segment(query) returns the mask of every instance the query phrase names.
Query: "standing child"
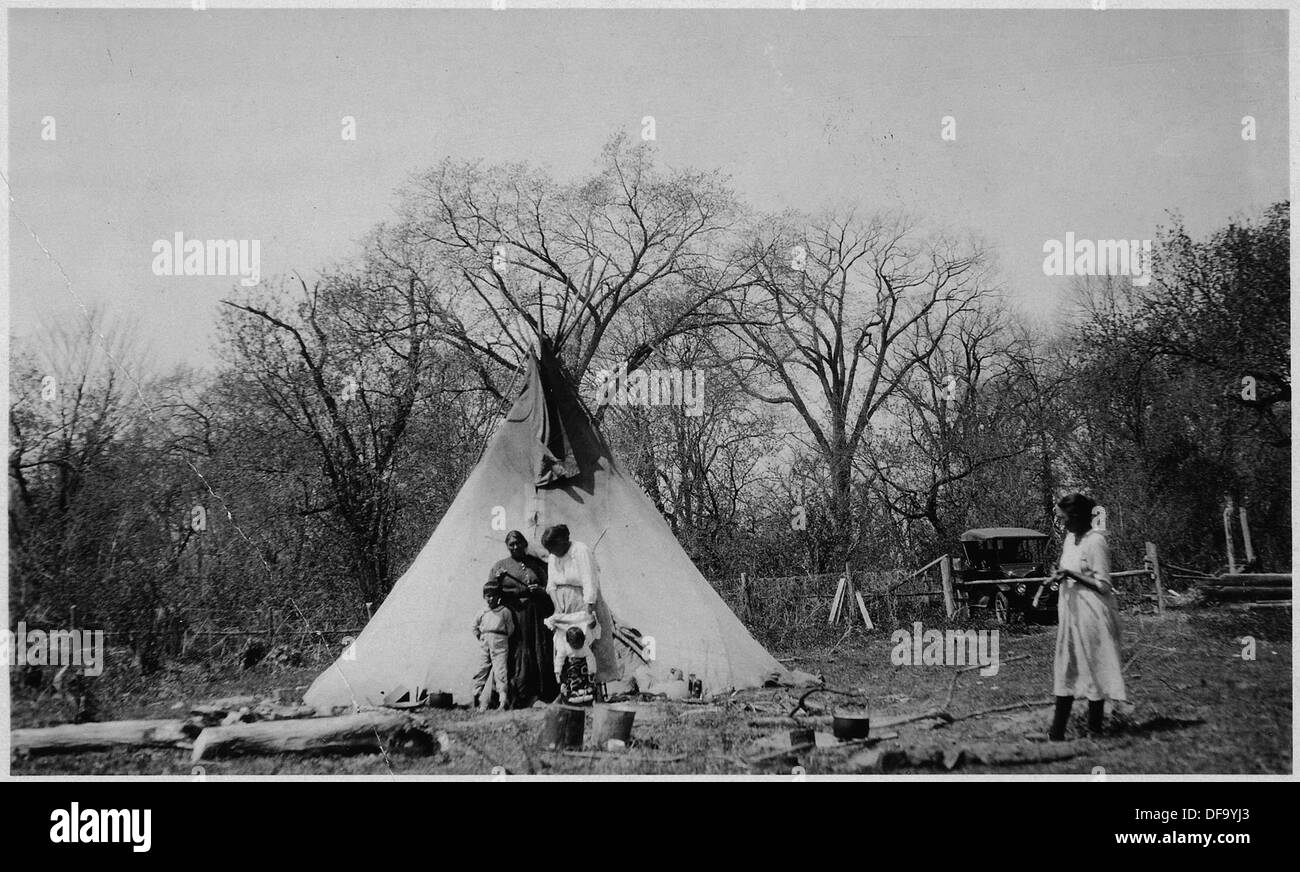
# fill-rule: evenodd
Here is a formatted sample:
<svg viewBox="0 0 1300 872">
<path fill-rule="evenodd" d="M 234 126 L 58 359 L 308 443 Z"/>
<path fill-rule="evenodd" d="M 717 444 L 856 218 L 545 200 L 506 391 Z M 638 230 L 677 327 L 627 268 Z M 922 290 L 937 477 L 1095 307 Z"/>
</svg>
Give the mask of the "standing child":
<svg viewBox="0 0 1300 872">
<path fill-rule="evenodd" d="M 482 589 L 487 608 L 475 619 L 474 632 L 481 645 L 482 656 L 479 668 L 474 677 L 474 707 L 486 712 L 491 699 L 492 687 L 488 686 L 489 675 L 497 691 L 502 709 L 510 709 L 512 703 L 509 687 L 508 663 L 509 639 L 515 628 L 513 617 L 510 611 L 502 602 L 500 584 L 489 583 Z"/>
<path fill-rule="evenodd" d="M 555 656 L 555 669 L 560 689 L 560 702 L 572 705 L 588 705 L 594 701 L 594 689 L 591 677 L 597 672 L 597 662 L 588 642 L 586 634 L 579 626 L 571 626 L 565 631 L 562 644 L 557 648 Z"/>
</svg>

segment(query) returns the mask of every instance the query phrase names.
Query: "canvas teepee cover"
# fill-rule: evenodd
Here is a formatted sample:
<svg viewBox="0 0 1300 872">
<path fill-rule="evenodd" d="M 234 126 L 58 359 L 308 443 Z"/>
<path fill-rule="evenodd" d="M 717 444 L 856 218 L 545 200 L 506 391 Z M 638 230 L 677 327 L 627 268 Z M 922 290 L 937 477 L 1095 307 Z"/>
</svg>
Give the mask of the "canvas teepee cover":
<svg viewBox="0 0 1300 872">
<path fill-rule="evenodd" d="M 451 692 L 456 703 L 469 703 L 479 650 L 471 625 L 484 606 L 481 591 L 492 565 L 505 554 L 505 532 L 519 528 L 535 550 L 547 525 L 567 523 L 572 539 L 595 547 L 603 596 L 617 624 L 654 638 L 651 671 L 662 681 L 673 666 L 702 679 L 706 695 L 727 689 L 759 686 L 774 673 L 789 681 L 790 673 L 755 640 L 691 562 L 660 514 L 637 484 L 623 475 L 554 356 L 544 347 L 529 362 L 523 390 L 430 539 L 351 648 L 313 683 L 305 698 L 310 705 L 380 704 L 395 689 Z M 625 657 L 629 669 L 644 665 L 633 657 Z"/>
</svg>

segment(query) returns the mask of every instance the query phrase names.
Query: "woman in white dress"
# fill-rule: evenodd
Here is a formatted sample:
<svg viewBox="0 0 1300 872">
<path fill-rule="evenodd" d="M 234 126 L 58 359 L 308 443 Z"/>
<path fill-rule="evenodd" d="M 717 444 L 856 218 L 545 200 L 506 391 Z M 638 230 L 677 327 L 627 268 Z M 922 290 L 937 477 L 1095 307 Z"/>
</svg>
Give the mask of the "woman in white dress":
<svg viewBox="0 0 1300 872">
<path fill-rule="evenodd" d="M 600 591 L 599 568 L 593 552 L 585 543 L 571 541 L 568 526 L 561 524 L 546 528 L 540 541 L 548 553 L 547 591 L 554 605 L 554 614 L 545 620 L 555 633 L 554 648 L 562 651 L 565 633 L 572 626 L 582 629 L 598 664 L 598 672 L 590 677 L 599 683 L 619 678 L 612 648 L 612 619 Z"/>
<path fill-rule="evenodd" d="M 1063 739 L 1074 699 L 1088 699 L 1088 730 L 1101 732 L 1106 700 L 1121 701 L 1126 699 L 1120 653 L 1121 634 L 1117 601 L 1111 584 L 1109 550 L 1102 532 L 1092 529 L 1092 512 L 1096 503 L 1085 495 L 1074 493 L 1063 498 L 1056 504 L 1066 530 L 1064 546 L 1054 579 L 1060 582 L 1058 605 L 1058 634 L 1055 655 L 1054 676 L 1055 714 L 1049 738 L 1058 741 Z"/>
</svg>

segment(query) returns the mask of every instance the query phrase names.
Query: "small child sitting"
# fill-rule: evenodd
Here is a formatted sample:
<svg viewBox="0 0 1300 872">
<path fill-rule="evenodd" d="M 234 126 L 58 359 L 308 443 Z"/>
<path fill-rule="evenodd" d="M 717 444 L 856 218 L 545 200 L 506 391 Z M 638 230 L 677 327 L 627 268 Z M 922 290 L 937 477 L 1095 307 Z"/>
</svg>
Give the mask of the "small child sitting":
<svg viewBox="0 0 1300 872">
<path fill-rule="evenodd" d="M 493 688 L 487 686 L 490 676 L 503 709 L 511 708 L 511 700 L 508 693 L 508 665 L 509 638 L 515 628 L 514 619 L 509 609 L 502 604 L 500 585 L 489 584 L 484 586 L 483 593 L 487 608 L 479 614 L 474 623 L 474 635 L 480 642 L 482 654 L 479 667 L 474 677 L 474 690 L 473 707 L 488 710 Z M 483 696 L 486 687 L 487 695 Z"/>
<path fill-rule="evenodd" d="M 597 672 L 597 662 L 583 630 L 578 627 L 570 627 L 564 634 L 562 643 L 556 646 L 555 657 L 555 669 L 560 688 L 560 702 L 572 705 L 591 705 L 594 700 L 594 689 L 591 676 Z"/>
</svg>

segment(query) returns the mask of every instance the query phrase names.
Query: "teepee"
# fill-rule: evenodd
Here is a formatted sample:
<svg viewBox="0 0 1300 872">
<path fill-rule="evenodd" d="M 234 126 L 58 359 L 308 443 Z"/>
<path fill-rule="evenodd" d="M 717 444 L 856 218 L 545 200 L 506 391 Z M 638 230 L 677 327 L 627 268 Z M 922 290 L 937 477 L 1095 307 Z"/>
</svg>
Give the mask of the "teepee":
<svg viewBox="0 0 1300 872">
<path fill-rule="evenodd" d="M 546 342 L 529 359 L 521 393 L 492 436 L 483 455 L 426 544 L 353 645 L 312 684 L 304 699 L 313 706 L 378 705 L 400 693 L 449 692 L 456 703 L 469 703 L 479 650 L 471 628 L 483 606 L 481 589 L 493 564 L 505 554 L 503 542 L 507 530 L 520 529 L 536 549 L 546 525 L 565 523 L 573 539 L 592 546 L 599 567 L 602 595 L 618 625 L 639 631 L 643 640 L 639 656 L 627 659 L 628 668 L 649 669 L 656 681 L 666 679 L 671 668 L 698 675 L 707 695 L 728 689 L 760 686 L 775 676 L 785 684 L 793 675 L 753 638 L 694 566 L 651 501 L 635 482 L 625 477 Z"/>
</svg>

